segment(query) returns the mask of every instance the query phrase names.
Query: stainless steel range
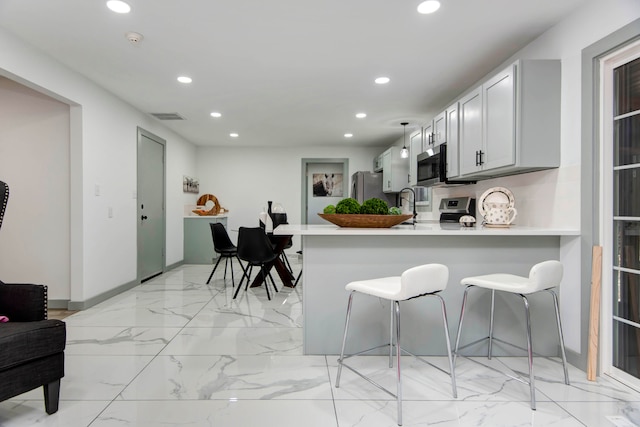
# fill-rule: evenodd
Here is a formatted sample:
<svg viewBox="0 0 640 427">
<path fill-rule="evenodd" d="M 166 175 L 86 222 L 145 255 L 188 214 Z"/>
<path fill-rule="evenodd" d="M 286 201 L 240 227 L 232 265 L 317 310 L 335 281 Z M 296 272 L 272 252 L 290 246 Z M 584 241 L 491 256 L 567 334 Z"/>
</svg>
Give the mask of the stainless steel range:
<svg viewBox="0 0 640 427">
<path fill-rule="evenodd" d="M 453 198 L 443 198 L 440 203 L 439 209 L 440 213 L 440 223 L 458 223 L 460 218 L 463 216 L 468 215 L 475 217 L 476 213 L 476 202 L 475 198 L 467 197 L 457 197 Z"/>
</svg>

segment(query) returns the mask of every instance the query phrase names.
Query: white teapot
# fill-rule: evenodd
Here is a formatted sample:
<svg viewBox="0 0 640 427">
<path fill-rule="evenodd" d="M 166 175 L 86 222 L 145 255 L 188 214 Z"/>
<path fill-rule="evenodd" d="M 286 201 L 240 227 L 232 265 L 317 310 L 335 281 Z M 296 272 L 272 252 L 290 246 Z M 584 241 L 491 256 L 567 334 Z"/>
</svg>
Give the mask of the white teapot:
<svg viewBox="0 0 640 427">
<path fill-rule="evenodd" d="M 508 203 L 496 202 L 486 202 L 484 206 L 485 210 L 485 223 L 491 225 L 508 225 L 513 223 L 517 215 L 517 210 Z"/>
</svg>

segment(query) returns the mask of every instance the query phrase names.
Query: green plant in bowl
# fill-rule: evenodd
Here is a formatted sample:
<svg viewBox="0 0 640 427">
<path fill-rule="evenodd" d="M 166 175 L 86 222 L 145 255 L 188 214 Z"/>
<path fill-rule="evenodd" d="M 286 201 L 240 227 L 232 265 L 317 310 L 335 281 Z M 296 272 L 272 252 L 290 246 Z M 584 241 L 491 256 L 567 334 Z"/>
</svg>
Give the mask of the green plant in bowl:
<svg viewBox="0 0 640 427">
<path fill-rule="evenodd" d="M 387 202 L 381 199 L 377 198 L 372 198 L 363 202 L 360 211 L 361 214 L 385 215 L 389 214 L 389 208 Z"/>
<path fill-rule="evenodd" d="M 360 214 L 361 207 L 357 200 L 350 198 L 346 198 L 337 203 L 336 208 L 336 213 L 341 214 Z"/>
<path fill-rule="evenodd" d="M 324 214 L 335 214 L 336 212 L 336 206 L 331 204 L 327 206 L 326 206 L 323 211 Z"/>
</svg>

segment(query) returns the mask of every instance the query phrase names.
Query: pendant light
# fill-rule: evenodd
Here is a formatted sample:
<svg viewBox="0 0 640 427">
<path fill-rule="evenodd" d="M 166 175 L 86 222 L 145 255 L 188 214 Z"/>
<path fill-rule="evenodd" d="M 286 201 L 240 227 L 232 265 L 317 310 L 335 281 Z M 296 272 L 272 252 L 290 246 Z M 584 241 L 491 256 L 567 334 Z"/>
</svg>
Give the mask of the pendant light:
<svg viewBox="0 0 640 427">
<path fill-rule="evenodd" d="M 403 127 L 403 147 L 401 151 L 401 158 L 408 158 L 409 154 L 408 150 L 406 146 L 406 126 L 409 122 L 402 122 L 401 124 Z"/>
</svg>

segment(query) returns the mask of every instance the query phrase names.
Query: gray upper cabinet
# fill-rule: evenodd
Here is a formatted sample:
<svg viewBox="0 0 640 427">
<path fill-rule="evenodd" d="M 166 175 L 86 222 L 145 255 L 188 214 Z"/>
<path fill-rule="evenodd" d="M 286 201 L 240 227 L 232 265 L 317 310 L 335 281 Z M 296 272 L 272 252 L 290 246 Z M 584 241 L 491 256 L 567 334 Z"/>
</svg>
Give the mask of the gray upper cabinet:
<svg viewBox="0 0 640 427">
<path fill-rule="evenodd" d="M 423 126 L 423 152 L 434 146 L 433 124 L 431 120 Z"/>
<path fill-rule="evenodd" d="M 433 119 L 433 145 L 439 145 L 446 142 L 447 122 L 447 118 L 446 111 L 444 111 L 439 114 Z"/>
<path fill-rule="evenodd" d="M 401 158 L 401 151 L 400 147 L 392 146 L 382 153 L 383 175 L 383 192 L 398 192 L 403 188 L 408 186 L 409 182 L 409 158 Z"/>
<path fill-rule="evenodd" d="M 447 157 L 446 161 L 447 165 L 447 178 L 453 178 L 460 176 L 459 160 L 459 126 L 458 113 L 459 107 L 457 102 L 446 109 L 446 130 L 447 152 Z"/>
<path fill-rule="evenodd" d="M 461 177 L 478 179 L 515 174 L 556 167 L 560 165 L 560 60 L 520 60 L 510 65 L 461 98 L 459 102 L 459 164 Z"/>
<path fill-rule="evenodd" d="M 479 171 L 478 152 L 483 149 L 482 126 L 482 87 L 478 87 L 459 100 L 459 138 L 458 143 L 460 175 L 467 175 Z M 448 143 L 447 147 L 449 151 L 451 148 Z"/>
<path fill-rule="evenodd" d="M 420 129 L 410 135 L 410 143 L 409 150 L 410 154 L 409 159 L 409 185 L 413 186 L 417 185 L 417 157 L 421 152 L 422 154 L 423 144 L 422 138 L 423 134 L 422 129 Z"/>
<path fill-rule="evenodd" d="M 383 155 L 381 154 L 379 155 L 373 159 L 373 171 L 376 172 L 381 172 L 383 169 Z"/>
</svg>

